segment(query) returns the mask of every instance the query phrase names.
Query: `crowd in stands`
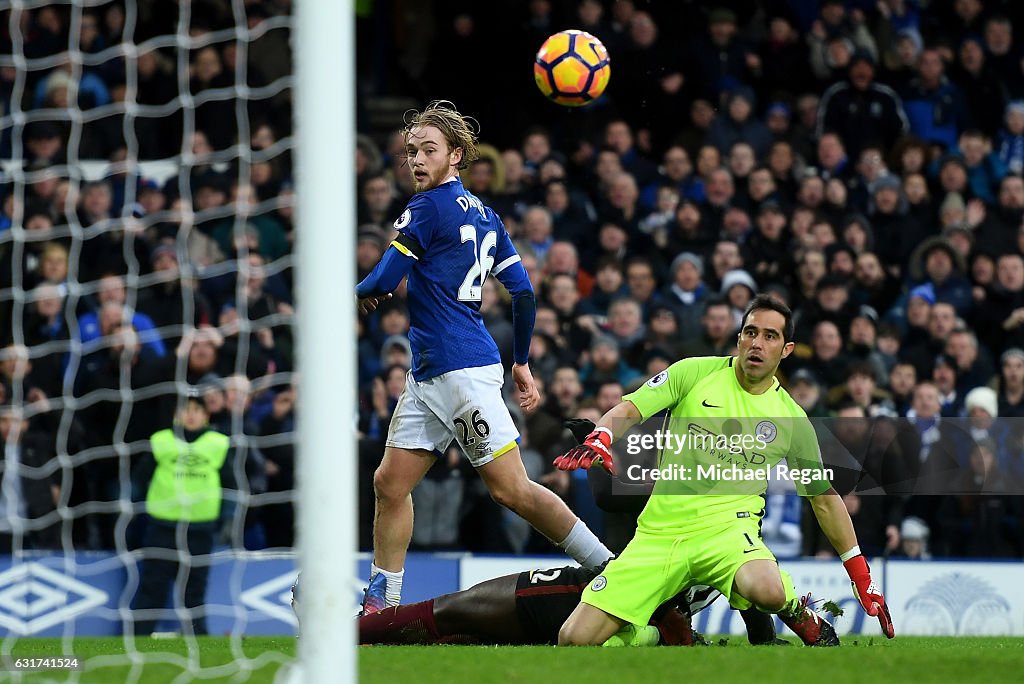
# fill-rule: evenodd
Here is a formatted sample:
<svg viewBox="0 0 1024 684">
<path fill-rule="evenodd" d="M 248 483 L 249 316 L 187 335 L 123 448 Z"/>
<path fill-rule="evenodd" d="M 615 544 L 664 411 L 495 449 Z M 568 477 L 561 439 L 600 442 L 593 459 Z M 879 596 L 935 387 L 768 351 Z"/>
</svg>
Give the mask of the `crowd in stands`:
<svg viewBox="0 0 1024 684">
<path fill-rule="evenodd" d="M 606 43 L 613 63 L 607 96 L 582 111 L 558 108 L 518 81 L 496 96 L 487 90 L 492 64 L 478 57 L 510 14 L 467 5 L 433 18 L 433 44 L 403 47 L 385 31 L 375 37 L 399 52 L 387 82 L 393 90 L 424 99 L 448 98 L 482 123 L 483 156 L 461 175 L 466 186 L 499 213 L 516 244 L 538 295 L 537 322 L 530 355 L 544 407 L 532 415 L 520 414 L 510 382 L 508 402 L 521 428 L 523 457 L 530 476 L 557 491 L 615 549 L 633 533 L 630 522 L 595 509 L 584 477 L 554 471 L 550 461 L 567 447 L 562 420 L 581 416 L 596 419 L 634 387 L 682 357 L 733 353 L 742 310 L 757 292 L 770 292 L 796 311 L 795 351 L 780 367 L 780 378 L 821 432 L 825 463 L 841 466 L 837 481 L 867 554 L 1024 557 L 1024 389 L 1024 44 L 1016 34 L 1023 8 L 1012 2 L 883 0 L 799 2 L 665 3 L 533 0 L 516 15 L 521 28 L 508 51 L 523 65 L 546 36 L 564 28 L 586 29 Z M 501 514 L 454 447 L 440 457 L 416 493 L 415 546 L 493 551 L 546 551 L 547 543 Z M 370 482 L 409 363 L 408 314 L 400 296 L 360 323 L 362 545 L 369 547 Z M 392 222 L 411 193 L 399 132 L 384 141 L 361 136 L 357 152 L 360 198 L 357 258 L 361 277 L 377 262 L 393 235 Z M 832 555 L 832 550 L 792 491 L 771 491 L 764 526 L 765 538 L 782 555 Z M 500 286 L 488 280 L 480 311 L 508 366 L 511 362 L 511 313 Z M 465 66 L 465 72 L 440 69 L 442 63 Z M 843 471 L 846 456 L 861 464 Z"/>
<path fill-rule="evenodd" d="M 143 536 L 144 503 L 154 464 L 148 439 L 168 426 L 189 389 L 203 394 L 214 429 L 232 436 L 232 461 L 224 467 L 219 541 L 252 548 L 293 544 L 293 500 L 292 279 L 291 89 L 288 2 L 245 2 L 246 17 L 239 21 L 230 2 L 193 3 L 182 28 L 176 3 L 105 3 L 80 9 L 56 4 L 0 12 L 0 55 L 23 55 L 29 68 L 0 67 L 0 99 L 5 117 L 27 111 L 29 122 L 13 125 L 5 118 L 0 147 L 5 166 L 0 205 L 0 426 L 5 444 L 0 484 L 0 549 L 109 549 L 138 546 Z M 194 39 L 195 49 L 178 52 L 145 41 L 176 34 Z M 86 179 L 87 160 L 109 162 L 103 177 Z M 258 96 L 235 87 L 273 85 Z M 236 25 L 253 30 L 251 40 L 237 39 Z M 185 95 L 201 101 L 192 111 L 184 109 Z"/>
<path fill-rule="evenodd" d="M 631 534 L 631 521 L 596 509 L 585 477 L 554 471 L 550 461 L 568 446 L 564 418 L 598 418 L 625 393 L 681 357 L 732 353 L 742 308 L 758 292 L 772 292 L 796 311 L 796 347 L 779 376 L 801 406 L 873 475 L 843 491 L 866 554 L 1024 557 L 1024 377 L 1024 40 L 1024 4 L 998 0 L 849 0 L 644 3 L 636 0 L 501 0 L 487 3 L 413 3 L 393 17 L 390 2 L 366 3 L 358 34 L 358 272 L 364 277 L 388 247 L 396 220 L 412 192 L 401 133 L 384 136 L 370 126 L 370 96 L 448 99 L 481 122 L 482 157 L 461 175 L 466 186 L 500 214 L 520 253 L 539 297 L 531 360 L 544 408 L 523 416 L 506 381 L 528 473 L 557 492 L 615 549 Z M 173 48 L 143 51 L 129 57 L 106 48 L 178 31 L 175 3 L 140 3 L 127 37 L 124 4 L 114 2 L 73 15 L 65 6 L 43 6 L 22 12 L 23 43 L 11 38 L 10 10 L 0 11 L 0 53 L 56 60 L 23 72 L 0 66 L 3 111 L 53 112 L 0 132 L 0 154 L 25 160 L 21 178 L 4 178 L 0 225 L 0 431 L 6 443 L 4 472 L 24 474 L 0 488 L 0 506 L 35 521 L 25 535 L 0 515 L 0 538 L 34 548 L 114 549 L 122 503 L 145 498 L 144 440 L 169 424 L 182 382 L 203 392 L 217 428 L 233 436 L 234 454 L 221 541 L 251 548 L 293 544 L 292 272 L 291 89 L 266 87 L 267 98 L 245 99 L 232 87 L 243 72 L 251 89 L 278 82 L 292 72 L 287 29 L 258 32 L 255 40 L 202 43 L 188 53 L 186 75 Z M 550 545 L 493 502 L 458 449 L 447 450 L 415 491 L 414 548 L 550 553 Z M 410 361 L 409 316 L 399 296 L 358 322 L 360 545 L 371 547 L 372 477 Z M 564 28 L 586 29 L 604 41 L 612 58 L 612 82 L 602 100 L 578 111 L 546 103 L 530 79 L 533 54 L 547 36 Z M 829 555 L 808 511 L 788 490 L 769 493 L 763 532 L 781 555 Z M 481 313 L 508 367 L 512 344 L 511 311 L 492 278 L 484 285 Z M 194 38 L 235 25 L 231 2 L 193 3 L 187 33 Z M 249 29 L 291 11 L 288 0 L 245 1 Z M 182 171 L 164 182 L 140 175 L 133 161 L 174 157 Z M 110 172 L 100 181 L 82 182 L 76 164 L 89 158 L 109 160 Z M 68 44 L 111 59 L 78 69 L 66 55 Z M 182 83 L 202 103 L 190 114 L 179 107 Z M 127 114 L 126 97 L 144 106 L 141 115 Z M 92 115 L 67 118 L 68 105 Z"/>
</svg>

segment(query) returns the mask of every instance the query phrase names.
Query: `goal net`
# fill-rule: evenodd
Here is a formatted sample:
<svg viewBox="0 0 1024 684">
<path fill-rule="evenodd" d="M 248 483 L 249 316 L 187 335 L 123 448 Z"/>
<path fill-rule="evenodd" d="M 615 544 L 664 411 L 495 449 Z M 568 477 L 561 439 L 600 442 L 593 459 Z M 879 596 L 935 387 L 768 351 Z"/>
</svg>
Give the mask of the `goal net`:
<svg viewBox="0 0 1024 684">
<path fill-rule="evenodd" d="M 295 658 L 297 623 L 288 601 L 298 568 L 296 532 L 298 470 L 296 417 L 300 347 L 312 368 L 325 352 L 307 342 L 317 331 L 296 326 L 295 296 L 302 284 L 295 236 L 296 192 L 304 177 L 292 121 L 298 75 L 293 74 L 292 34 L 299 26 L 288 1 L 214 0 L 175 3 L 162 0 L 12 0 L 0 3 L 0 160 L 0 431 L 4 448 L 0 484 L 0 670 L 11 669 L 16 658 L 73 655 L 79 660 L 67 680 L 144 681 L 264 677 Z M 303 382 L 302 396 L 334 377 L 331 370 Z M 347 291 L 349 269 L 334 269 L 335 290 Z M 310 411 L 304 431 L 324 425 L 323 411 Z M 324 222 L 314 206 L 306 240 Z M 324 297 L 303 299 L 313 312 Z M 348 309 L 339 305 L 330 314 L 343 319 Z"/>
</svg>

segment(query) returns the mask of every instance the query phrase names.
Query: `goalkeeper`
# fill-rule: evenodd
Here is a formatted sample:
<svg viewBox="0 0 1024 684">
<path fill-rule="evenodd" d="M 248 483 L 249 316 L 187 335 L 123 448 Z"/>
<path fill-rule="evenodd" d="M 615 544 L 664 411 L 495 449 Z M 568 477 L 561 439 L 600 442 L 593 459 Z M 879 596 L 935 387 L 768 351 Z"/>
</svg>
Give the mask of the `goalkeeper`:
<svg viewBox="0 0 1024 684">
<path fill-rule="evenodd" d="M 774 375 L 781 360 L 792 352 L 793 315 L 788 307 L 767 296 L 758 296 L 748 305 L 738 337 L 738 357 L 706 357 L 681 360 L 653 378 L 604 415 L 586 441 L 554 461 L 561 470 L 588 468 L 596 462 L 612 473 L 616 472 L 610 447 L 615 436 L 664 409 L 670 409 L 670 441 L 660 452 L 658 470 L 675 476 L 659 480 L 638 521 L 638 529 L 632 541 L 583 592 L 580 603 L 559 631 L 559 645 L 600 645 L 628 624 L 647 625 L 655 609 L 684 587 L 705 584 L 719 590 L 737 610 L 753 607 L 785 618 L 805 612 L 787 573 L 781 572 L 773 554 L 760 539 L 759 531 L 769 470 L 785 459 L 788 470 L 807 476 L 794 480 L 799 493 L 808 497 L 821 528 L 843 560 L 861 604 L 869 615 L 877 616 L 887 638 L 895 635 L 885 600 L 872 579 L 844 504 L 831 486 L 822 467 L 816 435 L 804 412 L 780 386 Z M 679 434 L 671 435 L 671 427 L 684 426 Z"/>
<path fill-rule="evenodd" d="M 580 593 L 599 572 L 566 565 L 560 568 L 522 572 L 485 581 L 470 588 L 411 605 L 402 605 L 358 618 L 359 644 L 552 644 L 557 642 L 559 628 L 579 604 Z M 654 629 L 634 630 L 634 643 L 687 646 L 702 643 L 700 636 L 692 630 L 691 617 L 709 605 L 721 595 L 718 591 L 706 586 L 695 586 L 682 591 L 655 611 L 650 622 Z M 612 504 L 619 511 L 640 511 L 651 492 L 646 484 L 629 489 L 601 470 L 590 472 L 590 484 L 598 505 L 607 510 Z M 800 613 L 784 618 L 784 622 L 809 646 L 839 646 L 834 629 L 808 606 Z M 777 638 L 773 621 L 767 614 L 752 608 L 740 612 L 751 645 L 789 644 Z M 580 444 L 593 429 L 595 424 L 587 419 L 567 420 L 565 426 Z M 627 489 L 626 495 L 613 495 L 612 488 Z M 293 606 L 297 588 L 293 586 Z"/>
</svg>

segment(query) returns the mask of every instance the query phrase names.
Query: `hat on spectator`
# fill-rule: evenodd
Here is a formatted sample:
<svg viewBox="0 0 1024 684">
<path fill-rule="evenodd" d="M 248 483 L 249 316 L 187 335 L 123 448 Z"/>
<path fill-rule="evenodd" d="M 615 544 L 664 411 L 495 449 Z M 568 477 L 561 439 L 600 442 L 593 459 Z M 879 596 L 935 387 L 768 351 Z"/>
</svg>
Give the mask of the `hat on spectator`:
<svg viewBox="0 0 1024 684">
<path fill-rule="evenodd" d="M 968 171 L 968 167 L 964 158 L 961 154 L 954 152 L 947 152 L 940 157 L 939 162 L 939 166 L 940 170 L 946 166 L 947 164 L 954 163 L 958 165 L 966 172 Z"/>
<path fill-rule="evenodd" d="M 150 262 L 155 263 L 160 257 L 169 255 L 177 260 L 177 252 L 174 245 L 166 243 L 162 243 L 157 245 L 150 253 Z"/>
<path fill-rule="evenodd" d="M 772 212 L 785 215 L 781 205 L 776 199 L 767 199 L 762 202 L 758 208 L 758 215 L 760 215 L 768 212 Z"/>
<path fill-rule="evenodd" d="M 883 189 L 887 189 L 899 191 L 901 188 L 901 182 L 900 177 L 894 174 L 886 174 L 876 179 L 872 185 L 872 193 L 875 193 Z"/>
<path fill-rule="evenodd" d="M 161 184 L 156 179 L 150 178 L 144 178 L 140 180 L 138 193 L 140 194 L 147 191 L 153 191 L 162 192 Z"/>
<path fill-rule="evenodd" d="M 955 248 L 950 241 L 943 237 L 933 236 L 923 241 L 911 254 L 909 266 L 909 272 L 912 280 L 924 280 L 928 278 L 925 268 L 928 257 L 935 251 L 945 252 L 949 257 L 955 270 L 962 274 L 966 268 L 963 257 Z"/>
<path fill-rule="evenodd" d="M 387 239 L 383 231 L 375 225 L 371 224 L 366 224 L 359 227 L 357 238 L 358 242 L 369 241 L 374 243 L 382 252 L 387 246 Z"/>
<path fill-rule="evenodd" d="M 957 211 L 962 213 L 966 211 L 966 205 L 961 194 L 957 192 L 949 192 L 946 196 L 939 208 L 940 215 L 950 211 Z"/>
<path fill-rule="evenodd" d="M 853 53 L 850 59 L 849 68 L 851 68 L 856 64 L 863 61 L 873 68 L 876 66 L 876 60 L 874 55 L 866 49 L 862 48 L 858 48 Z"/>
<path fill-rule="evenodd" d="M 912 27 L 907 27 L 899 30 L 896 34 L 897 41 L 906 38 L 913 44 L 915 51 L 915 55 L 919 55 L 923 49 L 923 39 L 921 33 L 916 29 Z"/>
<path fill-rule="evenodd" d="M 721 294 L 726 294 L 733 287 L 737 285 L 743 285 L 750 289 L 753 294 L 757 294 L 758 288 L 756 282 L 752 276 L 745 270 L 739 269 L 735 269 L 728 272 L 723 276 L 720 291 Z"/>
<path fill-rule="evenodd" d="M 975 236 L 973 231 L 970 228 L 966 222 L 959 221 L 948 226 L 944 229 L 941 237 L 948 240 L 952 236 L 956 234 L 965 236 L 970 244 L 973 245 Z"/>
<path fill-rule="evenodd" d="M 1017 357 L 1024 361 L 1024 349 L 1017 347 L 1006 350 L 1000 357 L 1000 365 L 1004 364 L 1011 358 Z"/>
<path fill-rule="evenodd" d="M 195 386 L 202 392 L 205 393 L 212 390 L 220 390 L 224 388 L 224 383 L 222 378 L 215 373 L 210 372 L 201 376 Z"/>
<path fill-rule="evenodd" d="M 798 383 L 805 383 L 821 387 L 820 386 L 820 382 L 814 372 L 807 368 L 800 368 L 793 373 L 790 377 L 790 386 L 794 386 Z"/>
<path fill-rule="evenodd" d="M 908 302 L 915 298 L 920 298 L 927 302 L 930 305 L 935 304 L 936 299 L 933 285 L 930 283 L 926 283 L 926 284 L 918 286 L 910 290 L 908 298 Z"/>
<path fill-rule="evenodd" d="M 724 23 L 737 23 L 737 19 L 736 15 L 732 10 L 725 8 L 716 8 L 710 12 L 708 20 L 709 25 L 712 25 Z"/>
<path fill-rule="evenodd" d="M 1024 100 L 1013 100 L 1007 104 L 1005 110 L 1005 114 L 1015 113 L 1020 114 L 1024 114 Z"/>
<path fill-rule="evenodd" d="M 691 263 L 697 270 L 699 275 L 703 276 L 704 268 L 703 259 L 699 256 L 691 252 L 683 252 L 676 257 L 672 262 L 671 267 L 671 274 L 675 275 L 684 263 Z"/>
<path fill-rule="evenodd" d="M 381 349 L 382 360 L 392 348 L 399 347 L 411 357 L 412 352 L 410 343 L 406 336 L 398 334 L 392 335 L 385 339 Z"/>
<path fill-rule="evenodd" d="M 992 388 L 981 386 L 983 387 L 977 387 L 968 392 L 965 398 L 965 410 L 969 413 L 972 408 L 980 408 L 994 418 L 998 417 L 998 398 L 996 392 Z"/>
<path fill-rule="evenodd" d="M 749 86 L 743 84 L 739 84 L 732 88 L 731 87 L 728 101 L 730 103 L 737 98 L 741 98 L 747 101 L 751 107 L 755 107 L 757 100 L 755 91 Z"/>
<path fill-rule="evenodd" d="M 903 539 L 910 540 L 919 540 L 923 541 L 928 539 L 930 532 L 928 525 L 920 518 L 912 516 L 904 519 L 901 524 L 900 529 L 900 535 Z"/>
<path fill-rule="evenodd" d="M 849 279 L 845 276 L 839 273 L 828 273 L 818 282 L 816 292 L 820 293 L 825 290 L 834 288 L 845 289 L 848 287 Z"/>
<path fill-rule="evenodd" d="M 606 334 L 601 334 L 593 336 L 589 350 L 594 351 L 602 347 L 607 347 L 613 349 L 617 352 L 619 351 L 619 345 L 615 338 Z"/>
<path fill-rule="evenodd" d="M 765 118 L 775 115 L 782 115 L 788 118 L 791 116 L 792 112 L 789 106 L 785 103 L 781 101 L 774 101 L 768 105 L 765 114 Z"/>
<path fill-rule="evenodd" d="M 874 307 L 865 304 L 860 306 L 855 314 L 854 318 L 863 318 L 869 321 L 877 329 L 879 322 L 879 316 L 876 309 Z"/>
</svg>

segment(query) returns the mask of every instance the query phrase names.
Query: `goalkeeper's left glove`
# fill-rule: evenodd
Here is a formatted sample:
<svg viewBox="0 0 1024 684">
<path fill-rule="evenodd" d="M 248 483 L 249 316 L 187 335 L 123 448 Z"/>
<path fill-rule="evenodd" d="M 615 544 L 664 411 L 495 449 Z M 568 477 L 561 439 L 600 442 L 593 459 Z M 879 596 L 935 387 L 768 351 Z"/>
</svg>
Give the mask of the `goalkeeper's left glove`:
<svg viewBox="0 0 1024 684">
<path fill-rule="evenodd" d="M 877 616 L 883 633 L 889 638 L 893 638 L 895 634 L 893 622 L 884 597 L 878 589 L 871 576 L 865 557 L 861 555 L 857 555 L 843 562 L 852 581 L 853 591 L 864 609 L 869 616 Z"/>
<path fill-rule="evenodd" d="M 612 432 L 607 428 L 599 427 L 589 434 L 582 443 L 554 460 L 554 465 L 560 470 L 589 469 L 593 463 L 599 464 L 612 475 L 616 474 L 615 467 L 611 451 Z"/>
</svg>

